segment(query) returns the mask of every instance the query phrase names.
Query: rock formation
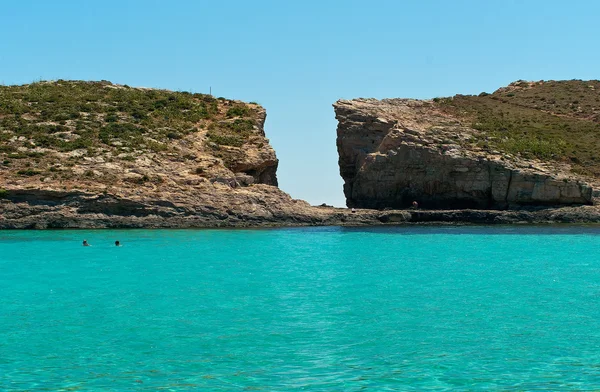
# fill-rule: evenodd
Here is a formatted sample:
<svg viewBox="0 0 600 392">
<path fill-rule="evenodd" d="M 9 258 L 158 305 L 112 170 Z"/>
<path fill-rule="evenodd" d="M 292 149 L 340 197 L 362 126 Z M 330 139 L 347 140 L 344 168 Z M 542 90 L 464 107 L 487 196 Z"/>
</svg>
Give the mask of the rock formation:
<svg viewBox="0 0 600 392">
<path fill-rule="evenodd" d="M 277 158 L 263 130 L 267 112 L 259 105 L 198 94 L 122 86 L 106 82 L 61 81 L 18 86 L 0 86 L 0 229 L 89 228 L 164 228 L 326 225 L 361 225 L 436 222 L 451 223 L 600 222 L 600 211 L 594 206 L 533 209 L 517 211 L 485 211 L 454 208 L 502 206 L 512 203 L 589 204 L 591 188 L 568 173 L 567 168 L 542 162 L 513 159 L 507 154 L 491 153 L 463 147 L 461 140 L 474 132 L 428 102 L 394 100 L 381 102 L 372 100 L 340 101 L 336 106 L 341 170 L 350 207 L 404 207 L 415 198 L 424 207 L 453 206 L 448 211 L 343 209 L 326 206 L 314 207 L 303 201 L 293 199 L 277 187 Z"/>
<path fill-rule="evenodd" d="M 313 224 L 337 223 L 347 218 L 344 210 L 311 207 L 308 203 L 293 199 L 278 188 L 276 174 L 278 159 L 263 130 L 267 112 L 259 105 L 195 94 L 123 86 L 105 82 L 56 81 L 20 86 L 0 86 L 0 228 L 141 227 L 205 227 Z M 353 215 L 348 218 L 360 222 L 363 218 Z"/>
<path fill-rule="evenodd" d="M 337 138 L 340 172 L 345 182 L 344 191 L 348 207 L 373 208 L 407 208 L 416 200 L 420 207 L 434 209 L 454 209 L 458 208 L 499 209 L 546 205 L 579 205 L 592 203 L 592 187 L 589 181 L 572 172 L 568 162 L 549 159 L 545 161 L 495 149 L 486 142 L 491 138 L 474 128 L 472 117 L 455 115 L 433 100 L 389 99 L 338 100 L 333 106 L 338 120 Z"/>
</svg>

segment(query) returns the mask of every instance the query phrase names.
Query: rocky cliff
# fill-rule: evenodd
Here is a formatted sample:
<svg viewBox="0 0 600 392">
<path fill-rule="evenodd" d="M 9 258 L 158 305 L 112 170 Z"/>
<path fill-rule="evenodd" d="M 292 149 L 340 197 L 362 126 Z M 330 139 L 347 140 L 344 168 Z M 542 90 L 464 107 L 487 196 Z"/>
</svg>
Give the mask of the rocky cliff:
<svg viewBox="0 0 600 392">
<path fill-rule="evenodd" d="M 278 188 L 276 174 L 278 159 L 263 130 L 266 114 L 260 105 L 205 95 L 116 85 L 108 82 L 55 81 L 19 86 L 0 86 L 0 228 L 135 227 L 203 227 L 314 224 L 336 223 L 345 220 L 346 211 L 312 207 L 305 202 L 293 199 Z M 348 218 L 360 222 L 363 218 L 353 215 Z"/>
<path fill-rule="evenodd" d="M 429 100 L 391 99 L 378 100 L 370 99 L 341 100 L 333 105 L 338 121 L 337 138 L 340 172 L 345 182 L 344 189 L 348 206 L 367 208 L 407 208 L 415 200 L 423 208 L 442 209 L 468 208 L 495 209 L 517 208 L 523 206 L 592 204 L 593 185 L 595 181 L 595 152 L 588 152 L 589 145 L 600 131 L 600 104 L 596 90 L 597 82 L 525 82 L 519 81 L 494 93 Z M 565 100 L 576 101 L 592 97 L 590 106 L 561 113 L 564 105 L 544 106 L 554 97 L 561 97 L 569 91 Z"/>
<path fill-rule="evenodd" d="M 452 205 L 452 210 L 355 210 L 311 206 L 302 200 L 295 200 L 277 187 L 277 158 L 263 130 L 266 113 L 259 105 L 198 94 L 115 85 L 109 82 L 55 81 L 19 86 L 0 86 L 0 229 L 87 228 L 136 228 L 240 227 L 317 225 L 355 225 L 429 223 L 502 223 L 600 222 L 600 211 L 594 206 L 532 209 L 516 211 L 455 210 L 459 206 L 485 206 L 517 200 L 524 203 L 539 201 L 573 203 L 589 203 L 590 187 L 569 172 L 569 164 L 556 165 L 536 160 L 512 159 L 510 155 L 463 147 L 474 131 L 455 118 L 456 103 L 404 101 L 350 101 L 337 103 L 342 171 L 347 180 L 346 193 L 359 196 L 350 205 L 373 207 L 404 206 L 414 198 L 432 206 Z M 387 161 L 406 166 L 412 177 L 410 190 L 390 187 L 391 180 L 405 181 Z M 440 179 L 423 187 L 431 196 L 414 191 L 425 175 Z M 585 156 L 578 155 L 580 169 L 590 168 Z M 448 196 L 440 199 L 438 189 L 443 189 Z M 481 202 L 485 194 L 492 201 L 488 204 Z"/>
</svg>

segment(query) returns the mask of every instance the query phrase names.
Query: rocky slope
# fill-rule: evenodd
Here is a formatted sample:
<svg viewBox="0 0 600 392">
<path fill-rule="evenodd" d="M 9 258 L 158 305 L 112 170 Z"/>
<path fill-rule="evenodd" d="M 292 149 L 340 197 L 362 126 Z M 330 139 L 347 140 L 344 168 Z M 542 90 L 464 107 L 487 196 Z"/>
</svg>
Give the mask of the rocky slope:
<svg viewBox="0 0 600 392">
<path fill-rule="evenodd" d="M 340 171 L 345 182 L 344 189 L 348 206 L 367 208 L 406 208 L 415 200 L 423 207 L 437 209 L 476 208 L 481 209 L 500 209 L 547 205 L 555 206 L 592 204 L 598 154 L 585 146 L 600 140 L 600 100 L 598 94 L 599 82 L 525 82 L 519 81 L 494 93 L 429 100 L 391 99 L 380 100 L 369 99 L 341 100 L 333 104 L 338 122 L 337 137 Z M 563 110 L 567 102 L 585 102 L 585 109 Z"/>
</svg>

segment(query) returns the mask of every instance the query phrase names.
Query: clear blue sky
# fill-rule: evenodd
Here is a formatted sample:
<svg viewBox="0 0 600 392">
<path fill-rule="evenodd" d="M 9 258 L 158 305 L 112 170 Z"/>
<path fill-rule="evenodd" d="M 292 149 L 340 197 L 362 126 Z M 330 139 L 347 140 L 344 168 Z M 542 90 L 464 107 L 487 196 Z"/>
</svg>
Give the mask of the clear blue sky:
<svg viewBox="0 0 600 392">
<path fill-rule="evenodd" d="M 401 97 L 424 98 L 491 91 L 518 79 L 600 79 L 600 53 L 598 49 L 600 1 L 511 0 L 329 1 L 213 1 L 127 1 L 51 1 L 3 0 L 0 9 L 0 83 L 20 84 L 42 79 L 109 80 L 116 83 L 207 93 L 211 85 L 215 95 L 261 103 L 268 111 L 266 131 L 280 159 L 279 177 L 281 189 L 317 205 L 323 202 L 340 206 L 345 204 L 337 163 L 336 124 L 331 104 L 340 98 L 371 97 Z"/>
</svg>

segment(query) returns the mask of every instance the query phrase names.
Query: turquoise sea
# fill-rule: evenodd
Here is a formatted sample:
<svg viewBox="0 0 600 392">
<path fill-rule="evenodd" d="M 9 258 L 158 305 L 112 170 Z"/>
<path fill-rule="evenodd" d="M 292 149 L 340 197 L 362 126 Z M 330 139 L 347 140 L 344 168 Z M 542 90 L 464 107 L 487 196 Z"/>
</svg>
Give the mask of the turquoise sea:
<svg viewBox="0 0 600 392">
<path fill-rule="evenodd" d="M 572 227 L 423 227 L 349 228 L 344 227 L 256 230 L 0 231 L 0 390 L 116 390 L 299 391 L 486 390 L 600 390 L 600 228 Z M 93 246 L 80 246 L 84 238 Z M 120 240 L 123 246 L 116 248 L 113 241 Z"/>
</svg>

